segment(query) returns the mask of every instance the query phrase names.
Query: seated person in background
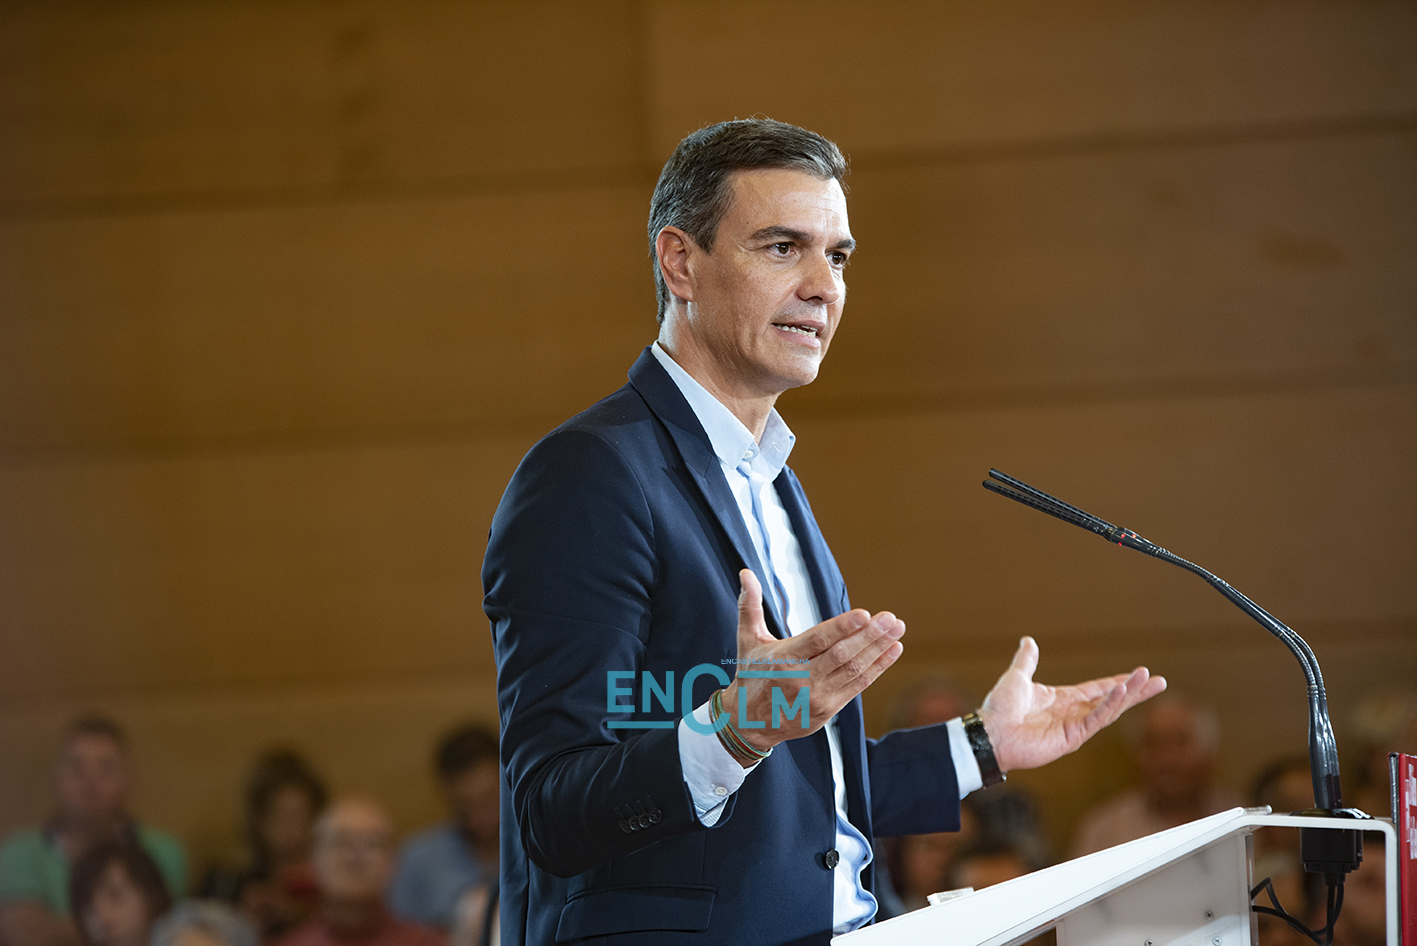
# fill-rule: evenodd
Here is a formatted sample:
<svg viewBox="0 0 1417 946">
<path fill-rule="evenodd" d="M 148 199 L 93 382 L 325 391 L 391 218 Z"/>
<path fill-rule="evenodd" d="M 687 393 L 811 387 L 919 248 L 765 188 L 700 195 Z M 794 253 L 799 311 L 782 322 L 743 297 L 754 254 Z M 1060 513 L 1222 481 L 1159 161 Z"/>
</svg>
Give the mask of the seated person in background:
<svg viewBox="0 0 1417 946">
<path fill-rule="evenodd" d="M 398 916 L 446 929 L 452 928 L 459 899 L 470 889 L 496 882 L 498 871 L 499 784 L 498 741 L 495 733 L 481 726 L 468 724 L 447 735 L 437 749 L 435 764 L 451 819 L 418 834 L 404 843 L 390 892 L 390 907 Z"/>
<path fill-rule="evenodd" d="M 154 922 L 170 907 L 172 901 L 166 883 L 153 859 L 141 848 L 127 841 L 108 841 L 94 847 L 74 864 L 70 886 L 70 898 L 73 916 L 85 946 L 148 946 Z"/>
<path fill-rule="evenodd" d="M 975 829 L 969 816 L 965 814 L 961 831 L 902 836 L 883 840 L 895 891 L 900 899 L 901 913 L 927 907 L 930 894 L 952 889 L 951 875 L 959 848 Z"/>
<path fill-rule="evenodd" d="M 322 780 L 298 753 L 280 748 L 261 755 L 248 778 L 245 801 L 245 831 L 249 848 L 248 863 L 240 869 L 212 868 L 201 886 L 202 895 L 235 904 L 255 923 L 261 938 L 273 938 L 309 918 L 318 899 L 311 859 L 314 824 L 329 798 Z"/>
<path fill-rule="evenodd" d="M 445 934 L 432 928 L 394 918 L 385 908 L 384 893 L 392 872 L 392 827 L 386 814 L 377 804 L 360 798 L 335 801 L 316 823 L 314 854 L 315 877 L 319 893 L 319 908 L 313 918 L 276 941 L 281 946 L 332 946 L 357 943 L 361 946 L 445 946 Z"/>
<path fill-rule="evenodd" d="M 918 679 L 902 690 L 892 706 L 887 725 L 888 730 L 912 728 L 945 722 L 970 712 L 980 704 L 978 697 L 948 677 L 934 675 Z"/>
<path fill-rule="evenodd" d="M 1241 805 L 1238 795 L 1213 785 L 1219 728 L 1213 714 L 1178 695 L 1169 693 L 1145 707 L 1140 714 L 1140 734 L 1133 744 L 1143 784 L 1099 805 L 1084 816 L 1075 839 L 1072 856 L 1079 857 Z"/>
<path fill-rule="evenodd" d="M 926 906 L 926 895 L 943 889 L 959 835 L 946 834 L 874 839 L 872 860 L 876 866 L 876 886 L 873 892 L 878 902 L 877 922 Z M 980 699 L 952 679 L 938 674 L 920 678 L 906 687 L 897 695 L 887 716 L 887 731 L 939 724 L 964 715 L 979 705 Z M 971 814 L 963 814 L 966 831 Z M 907 870 L 910 876 L 899 877 L 897 871 Z"/>
<path fill-rule="evenodd" d="M 495 878 L 492 883 L 480 885 L 465 892 L 458 902 L 455 912 L 454 923 L 448 938 L 449 946 L 500 946 L 499 886 Z"/>
<path fill-rule="evenodd" d="M 1340 742 L 1344 780 L 1344 801 L 1347 806 L 1356 807 L 1375 817 L 1389 817 L 1391 806 L 1391 780 L 1388 758 L 1390 751 L 1417 755 L 1417 697 L 1410 694 L 1389 694 L 1367 700 L 1359 706 L 1347 728 L 1350 738 Z"/>
<path fill-rule="evenodd" d="M 1048 866 L 1040 853 L 1040 848 L 1024 839 L 981 833 L 962 846 L 957 852 L 950 878 L 950 889 L 972 888 L 977 890 L 1019 877 Z"/>
<path fill-rule="evenodd" d="M 977 890 L 1019 877 L 1047 866 L 1039 839 L 1022 835 L 994 834 L 986 831 L 978 834 L 959 849 L 950 879 L 950 889 L 971 888 Z M 1056 946 L 1057 939 L 1055 931 L 1050 930 L 1027 942 L 1024 946 Z"/>
<path fill-rule="evenodd" d="M 75 946 L 80 940 L 78 929 L 70 917 L 70 867 L 100 844 L 117 840 L 140 846 L 156 862 L 171 894 L 179 896 L 186 891 L 186 858 L 181 844 L 172 836 L 136 823 L 127 810 L 129 779 L 125 736 L 118 724 L 98 717 L 78 720 L 70 728 L 58 761 L 56 780 L 57 812 L 44 827 L 14 832 L 0 847 L 0 941 L 9 946 Z"/>
<path fill-rule="evenodd" d="M 1269 806 L 1274 814 L 1286 815 L 1296 811 L 1312 808 L 1314 804 L 1312 780 L 1309 757 L 1295 754 L 1275 759 L 1259 773 L 1251 791 L 1250 804 L 1255 807 Z M 1259 828 L 1254 834 L 1254 864 L 1257 878 L 1270 874 L 1282 874 L 1299 866 L 1299 829 L 1272 827 Z"/>
<path fill-rule="evenodd" d="M 260 946 L 260 939 L 256 929 L 246 918 L 225 903 L 212 900 L 190 900 L 177 905 L 157 922 L 151 935 L 151 946 Z"/>
</svg>

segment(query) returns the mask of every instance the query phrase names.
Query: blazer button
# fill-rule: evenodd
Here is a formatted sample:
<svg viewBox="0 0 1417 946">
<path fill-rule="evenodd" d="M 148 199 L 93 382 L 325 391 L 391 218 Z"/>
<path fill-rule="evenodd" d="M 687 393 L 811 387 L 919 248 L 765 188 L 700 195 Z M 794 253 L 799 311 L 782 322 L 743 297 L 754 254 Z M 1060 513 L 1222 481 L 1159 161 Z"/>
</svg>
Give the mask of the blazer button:
<svg viewBox="0 0 1417 946">
<path fill-rule="evenodd" d="M 822 862 L 825 869 L 832 870 L 839 864 L 840 858 L 838 851 L 834 849 L 826 851 L 822 856 Z"/>
</svg>

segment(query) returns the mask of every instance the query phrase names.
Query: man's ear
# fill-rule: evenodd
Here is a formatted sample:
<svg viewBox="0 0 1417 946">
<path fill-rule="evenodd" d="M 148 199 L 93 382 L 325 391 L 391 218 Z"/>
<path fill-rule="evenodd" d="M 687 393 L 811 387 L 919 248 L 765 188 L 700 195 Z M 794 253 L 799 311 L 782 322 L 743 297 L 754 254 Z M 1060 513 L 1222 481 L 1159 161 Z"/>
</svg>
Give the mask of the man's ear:
<svg viewBox="0 0 1417 946">
<path fill-rule="evenodd" d="M 693 301 L 694 295 L 690 257 L 699 248 L 687 233 L 674 226 L 665 226 L 656 237 L 656 253 L 661 275 L 670 294 L 684 301 Z"/>
</svg>

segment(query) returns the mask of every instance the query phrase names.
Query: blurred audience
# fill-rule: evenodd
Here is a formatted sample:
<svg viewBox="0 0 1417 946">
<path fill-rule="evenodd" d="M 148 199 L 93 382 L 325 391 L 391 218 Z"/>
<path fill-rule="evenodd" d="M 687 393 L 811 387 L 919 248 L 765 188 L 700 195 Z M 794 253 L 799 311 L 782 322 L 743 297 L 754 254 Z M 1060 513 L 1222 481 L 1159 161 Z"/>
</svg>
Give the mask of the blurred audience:
<svg viewBox="0 0 1417 946">
<path fill-rule="evenodd" d="M 1287 814 L 1313 808 L 1314 802 L 1312 777 L 1309 756 L 1302 754 L 1292 754 L 1277 759 L 1268 764 L 1256 777 L 1251 794 L 1252 805 L 1268 805 L 1274 814 Z"/>
<path fill-rule="evenodd" d="M 273 938 L 310 917 L 318 899 L 311 857 L 315 822 L 329 798 L 324 783 L 300 754 L 283 748 L 266 752 L 257 761 L 248 779 L 245 795 L 245 833 L 248 847 L 247 864 L 237 869 L 217 867 L 209 871 L 201 887 L 201 895 L 233 903 L 254 922 L 262 938 Z"/>
<path fill-rule="evenodd" d="M 1049 865 L 1037 837 L 1022 833 L 1010 835 L 992 833 L 986 830 L 978 833 L 967 843 L 959 846 L 950 879 L 950 888 L 955 889 L 968 887 L 977 890 L 1020 877 Z M 1049 930 L 1026 942 L 1023 946 L 1055 946 L 1057 939 L 1055 931 Z"/>
<path fill-rule="evenodd" d="M 245 790 L 246 863 L 236 868 L 212 868 L 201 887 L 208 900 L 172 904 L 184 891 L 186 855 L 177 839 L 134 821 L 128 810 L 130 779 L 125 734 L 112 720 L 95 717 L 73 723 L 58 758 L 54 816 L 43 826 L 14 833 L 0 847 L 0 946 L 287 946 L 493 946 L 497 943 L 499 758 L 496 732 L 473 724 L 449 733 L 436 748 L 435 767 L 450 817 L 410 838 L 394 863 L 392 823 L 376 803 L 360 799 L 342 799 L 326 809 L 326 785 L 298 753 L 272 749 L 256 761 Z M 1142 784 L 1089 811 L 1079 828 L 1072 855 L 1086 854 L 1234 807 L 1240 800 L 1213 784 L 1219 733 L 1213 714 L 1174 692 L 1141 707 L 1129 729 Z M 1025 792 L 1007 785 L 965 799 L 961 832 L 888 839 L 877 846 L 883 918 L 923 907 L 931 893 L 963 887 L 979 889 L 1040 869 L 1050 861 L 1036 806 Z M 1348 735 L 1347 802 L 1375 814 L 1388 813 L 1388 751 L 1417 752 L 1417 698 L 1370 700 L 1354 715 Z M 1325 924 L 1322 883 L 1299 866 L 1297 829 L 1265 828 L 1255 835 L 1255 878 L 1269 878 L 1284 908 L 1314 929 Z M 1333 946 L 1369 946 L 1385 940 L 1383 835 L 1368 833 L 1363 865 L 1350 876 Z M 907 688 L 891 714 L 892 729 L 942 723 L 974 708 L 970 694 L 948 679 L 930 677 Z M 1249 801 L 1282 814 L 1312 807 L 1312 787 L 1307 756 L 1277 758 L 1257 776 Z M 1261 916 L 1259 942 L 1267 946 L 1296 946 L 1309 941 L 1278 918 Z"/>
<path fill-rule="evenodd" d="M 191 900 L 179 904 L 159 920 L 153 929 L 150 946 L 260 946 L 260 939 L 257 931 L 250 921 L 225 903 L 211 900 Z"/>
<path fill-rule="evenodd" d="M 947 889 L 953 849 L 971 829 L 972 813 L 964 812 L 961 833 L 893 838 L 878 838 L 874 843 L 878 908 L 878 919 L 887 919 L 924 906 L 928 894 Z M 892 702 L 887 718 L 887 730 L 907 729 L 946 722 L 978 708 L 978 700 L 972 693 L 952 679 L 941 675 L 922 677 L 902 689 Z"/>
<path fill-rule="evenodd" d="M 951 878 L 958 850 L 968 835 L 962 831 L 919 835 L 911 835 L 888 839 L 885 845 L 886 855 L 894 888 L 903 913 L 927 906 L 929 894 L 953 889 Z M 972 825 L 966 825 L 966 829 L 972 831 Z"/>
<path fill-rule="evenodd" d="M 59 756 L 56 775 L 56 812 L 44 826 L 12 833 L 0 847 L 0 941 L 9 946 L 77 946 L 82 936 L 71 917 L 70 869 L 98 846 L 118 841 L 142 849 L 156 865 L 171 896 L 185 893 L 186 857 L 182 844 L 168 834 L 135 822 L 128 810 L 130 779 L 125 733 L 116 723 L 106 718 L 90 717 L 72 723 Z"/>
<path fill-rule="evenodd" d="M 1388 758 L 1390 752 L 1417 754 L 1417 696 L 1404 694 L 1379 697 L 1364 702 L 1354 714 L 1346 735 L 1351 738 L 1341 742 L 1344 801 L 1347 806 L 1359 808 L 1376 817 L 1389 817 L 1391 809 L 1391 783 Z"/>
<path fill-rule="evenodd" d="M 1388 942 L 1386 935 L 1386 900 L 1385 877 L 1386 835 L 1375 832 L 1365 832 L 1363 836 L 1364 847 L 1363 860 L 1358 869 L 1346 876 L 1344 888 L 1344 901 L 1334 933 L 1333 946 L 1382 946 Z M 1325 923 L 1321 907 L 1315 921 L 1309 924 L 1311 928 Z"/>
<path fill-rule="evenodd" d="M 892 704 L 887 721 L 887 730 L 911 728 L 945 722 L 979 708 L 979 700 L 972 692 L 952 679 L 941 675 L 922 677 L 901 690 Z"/>
<path fill-rule="evenodd" d="M 449 813 L 449 820 L 421 832 L 408 840 L 402 849 L 390 893 L 390 908 L 401 917 L 449 930 L 455 925 L 460 899 L 470 891 L 494 884 L 498 874 L 499 780 L 498 741 L 495 733 L 479 725 L 466 725 L 448 734 L 440 743 L 435 754 L 435 766 Z"/>
<path fill-rule="evenodd" d="M 1005 838 L 1030 852 L 1029 862 L 1046 863 L 1046 845 L 1043 840 L 1036 802 L 1025 790 L 1007 785 L 972 794 L 963 801 L 960 832 L 892 838 L 876 842 L 879 916 L 883 919 L 926 906 L 928 894 L 952 889 L 957 851 L 968 847 L 979 836 Z M 943 675 L 919 679 L 901 692 L 888 715 L 888 729 L 910 728 L 941 723 L 960 716 L 977 707 L 977 698 L 957 682 Z"/>
<path fill-rule="evenodd" d="M 469 890 L 460 898 L 455 913 L 455 919 L 448 941 L 450 946 L 500 946 L 499 887 L 495 880 L 489 884 L 484 884 Z"/>
<path fill-rule="evenodd" d="M 977 890 L 1033 872 L 1047 866 L 1036 845 L 1031 844 L 1025 839 L 980 833 L 958 849 L 950 877 L 952 889 L 970 887 Z"/>
<path fill-rule="evenodd" d="M 386 908 L 384 896 L 393 868 L 392 825 L 382 808 L 372 801 L 352 798 L 334 801 L 318 820 L 315 827 L 314 868 L 320 903 L 314 917 L 276 941 L 281 946 L 446 946 L 446 936 L 433 928 L 395 918 Z"/>
<path fill-rule="evenodd" d="M 1020 788 L 1001 786 L 966 797 L 965 804 L 972 810 L 979 827 L 976 841 L 990 840 L 1004 843 L 1021 851 L 1028 864 L 1047 865 L 1052 860 L 1037 803 L 1031 794 Z"/>
<path fill-rule="evenodd" d="M 71 912 L 85 946 L 148 946 L 154 923 L 170 907 L 172 899 L 159 867 L 141 847 L 125 839 L 101 842 L 76 861 L 71 871 L 70 890 Z"/>
<path fill-rule="evenodd" d="M 1249 803 L 1253 806 L 1268 806 L 1273 813 L 1284 815 L 1314 807 L 1313 791 L 1309 760 L 1306 755 L 1289 755 L 1273 761 L 1259 773 L 1252 788 Z M 1278 878 L 1299 870 L 1299 833 L 1297 828 L 1264 827 L 1254 833 L 1254 865 L 1256 878 L 1276 877 L 1276 888 L 1280 882 Z"/>
<path fill-rule="evenodd" d="M 1218 743 L 1218 725 L 1213 714 L 1181 696 L 1169 692 L 1140 708 L 1135 715 L 1124 718 L 1137 720 L 1123 730 L 1134 733 L 1133 744 L 1142 784 L 1100 805 L 1084 816 L 1074 841 L 1072 856 L 1081 856 L 1241 805 L 1237 794 L 1216 786 L 1213 781 Z"/>
</svg>

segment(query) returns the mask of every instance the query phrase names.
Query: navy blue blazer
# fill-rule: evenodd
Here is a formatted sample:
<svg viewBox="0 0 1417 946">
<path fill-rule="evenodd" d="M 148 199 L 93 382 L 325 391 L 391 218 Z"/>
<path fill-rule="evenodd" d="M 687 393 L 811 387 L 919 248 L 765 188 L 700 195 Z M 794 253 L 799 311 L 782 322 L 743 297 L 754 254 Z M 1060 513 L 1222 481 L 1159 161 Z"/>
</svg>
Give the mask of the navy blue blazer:
<svg viewBox="0 0 1417 946">
<path fill-rule="evenodd" d="M 640 672 L 649 670 L 660 685 L 671 670 L 677 683 L 699 663 L 719 666 L 732 676 L 736 645 L 738 570 L 750 566 L 769 585 L 707 435 L 671 378 L 646 349 L 631 370 L 629 384 L 547 435 L 522 460 L 496 511 L 483 570 L 484 606 L 493 630 L 501 727 L 501 932 L 503 944 L 799 944 L 827 942 L 832 925 L 833 887 L 827 856 L 835 844 L 835 812 L 828 746 L 824 732 L 781 744 L 728 801 L 715 828 L 698 823 L 682 774 L 675 727 L 682 704 L 667 712 L 657 699 L 641 704 Z M 859 698 L 839 713 L 850 819 L 867 838 L 958 829 L 958 790 L 944 726 L 923 727 L 866 740 Z M 799 541 L 823 616 L 850 609 L 845 584 L 794 474 L 785 468 L 775 483 Z M 634 671 L 634 711 L 607 709 L 607 671 Z M 700 675 L 687 705 L 699 705 L 721 683 Z M 671 723 L 662 729 L 609 729 L 614 719 Z M 769 603 L 768 626 L 780 636 L 781 622 Z"/>
</svg>

